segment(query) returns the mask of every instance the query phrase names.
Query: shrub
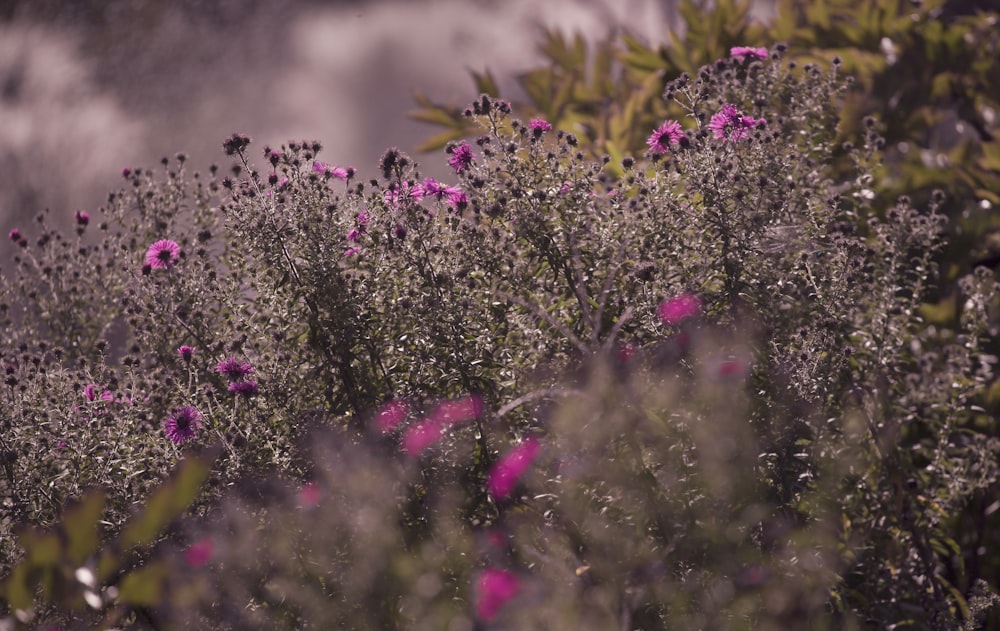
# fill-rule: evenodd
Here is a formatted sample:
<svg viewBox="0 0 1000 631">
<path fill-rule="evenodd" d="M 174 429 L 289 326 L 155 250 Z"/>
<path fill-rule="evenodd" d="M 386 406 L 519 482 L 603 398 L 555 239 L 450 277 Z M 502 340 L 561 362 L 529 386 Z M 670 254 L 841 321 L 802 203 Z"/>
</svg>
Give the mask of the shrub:
<svg viewBox="0 0 1000 631">
<path fill-rule="evenodd" d="M 997 485 L 995 427 L 978 403 L 995 359 L 983 351 L 996 286 L 986 269 L 964 279 L 962 320 L 957 331 L 925 326 L 919 310 L 934 285 L 943 226 L 940 195 L 922 210 L 903 197 L 885 209 L 875 204 L 881 140 L 874 118 L 850 149 L 838 142 L 837 119 L 847 89 L 836 66 L 787 64 L 778 49 L 741 51 L 670 81 L 665 92 L 685 116 L 648 126 L 645 153 L 621 158 L 617 179 L 610 158 L 591 159 L 578 137 L 540 118 L 522 123 L 504 101 L 483 95 L 465 111 L 482 135 L 446 148 L 456 184 L 423 178 L 410 156 L 388 149 L 374 178 L 320 160 L 317 141 L 263 148 L 263 167 L 254 166 L 247 136 L 233 134 L 223 146 L 238 162 L 226 177 L 186 175 L 183 160 L 165 162 L 164 176 L 128 170 L 128 188 L 110 197 L 98 245 L 64 239 L 45 225 L 33 244 L 19 232 L 19 272 L 1 285 L 10 323 L 0 352 L 9 364 L 4 490 L 18 520 L 53 525 L 57 506 L 90 483 L 108 487 L 106 520 L 112 538 L 144 495 L 188 449 L 220 445 L 220 454 L 185 524 L 143 544 L 126 600 L 124 575 L 101 575 L 103 598 L 90 614 L 37 610 L 40 616 L 218 628 L 336 626 L 355 628 L 512 626 L 625 628 L 843 626 L 916 624 L 939 630 L 974 621 L 995 598 L 975 541 L 951 514 L 975 502 L 982 527 L 994 512 L 983 502 Z M 4 589 L 30 593 L 38 556 L 27 536 L 25 556 Z M 70 576 L 80 559 L 45 556 Z"/>
</svg>

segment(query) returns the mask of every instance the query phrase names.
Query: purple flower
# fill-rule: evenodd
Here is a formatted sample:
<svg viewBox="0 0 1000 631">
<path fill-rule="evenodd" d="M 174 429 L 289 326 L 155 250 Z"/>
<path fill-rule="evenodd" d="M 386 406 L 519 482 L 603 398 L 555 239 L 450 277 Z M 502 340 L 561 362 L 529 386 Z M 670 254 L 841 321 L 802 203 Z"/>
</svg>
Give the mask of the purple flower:
<svg viewBox="0 0 1000 631">
<path fill-rule="evenodd" d="M 174 265 L 179 260 L 180 248 L 176 242 L 169 240 L 160 240 L 149 246 L 145 256 L 145 263 L 154 269 L 167 269 Z"/>
<path fill-rule="evenodd" d="M 370 218 L 366 211 L 363 210 L 359 212 L 356 218 L 356 222 L 360 228 L 364 228 L 369 224 Z"/>
<path fill-rule="evenodd" d="M 671 145 L 677 146 L 684 136 L 680 124 L 672 120 L 667 120 L 651 134 L 647 140 L 647 144 L 653 154 L 662 154 L 669 150 Z"/>
<path fill-rule="evenodd" d="M 352 257 L 360 253 L 360 248 L 353 247 L 349 247 L 344 253 L 344 257 Z"/>
<path fill-rule="evenodd" d="M 416 458 L 426 449 L 440 440 L 444 433 L 445 425 L 439 421 L 433 419 L 429 419 L 417 423 L 408 427 L 402 439 L 402 449 L 404 453 L 411 457 Z"/>
<path fill-rule="evenodd" d="M 748 137 L 748 130 L 763 127 L 766 123 L 765 119 L 755 119 L 745 115 L 732 104 L 725 104 L 719 112 L 712 116 L 708 126 L 716 139 L 721 140 L 741 141 Z"/>
<path fill-rule="evenodd" d="M 231 382 L 228 387 L 228 391 L 238 396 L 242 396 L 248 398 L 255 396 L 259 393 L 259 385 L 257 381 L 251 380 L 239 381 Z"/>
<path fill-rule="evenodd" d="M 191 362 L 195 349 L 192 347 L 186 345 L 182 345 L 176 350 L 182 359 L 186 362 Z"/>
<path fill-rule="evenodd" d="M 409 411 L 409 407 L 405 401 L 397 400 L 390 400 L 382 406 L 376 415 L 374 421 L 376 427 L 381 434 L 385 435 L 393 432 L 405 419 Z"/>
<path fill-rule="evenodd" d="M 333 177 L 345 181 L 349 180 L 355 174 L 355 170 L 352 166 L 347 168 L 334 166 L 324 162 L 315 161 L 313 164 L 313 170 L 322 173 L 327 177 Z"/>
<path fill-rule="evenodd" d="M 383 192 L 383 196 L 387 204 L 397 209 L 409 202 L 415 202 L 421 200 L 424 196 L 424 192 L 422 186 L 418 184 L 411 186 L 409 183 L 405 182 L 398 187 L 394 187 Z"/>
<path fill-rule="evenodd" d="M 543 119 L 531 119 L 529 122 L 529 126 L 531 129 L 536 131 L 536 135 L 539 135 L 544 132 L 551 131 L 553 126 L 547 121 Z"/>
<path fill-rule="evenodd" d="M 768 52 L 766 48 L 762 47 L 755 48 L 739 46 L 731 48 L 730 52 L 731 56 L 736 57 L 742 60 L 747 58 L 766 59 L 768 56 Z"/>
<path fill-rule="evenodd" d="M 200 413 L 194 408 L 190 406 L 184 406 L 175 410 L 174 415 L 164 420 L 163 427 L 166 435 L 174 444 L 180 445 L 192 438 L 195 434 L 202 426 Z"/>
<path fill-rule="evenodd" d="M 510 495 L 513 491 L 521 477 L 525 474 L 540 451 L 541 446 L 537 439 L 531 437 L 522 442 L 497 461 L 490 469 L 487 479 L 487 487 L 491 495 L 497 499 L 503 499 Z"/>
<path fill-rule="evenodd" d="M 357 243 L 360 239 L 362 234 L 360 230 L 356 228 L 349 230 L 347 236 L 347 240 L 353 243 Z"/>
<path fill-rule="evenodd" d="M 686 293 L 664 301 L 660 305 L 658 310 L 661 321 L 668 326 L 673 326 L 688 318 L 696 316 L 700 312 L 701 304 L 701 300 L 694 294 Z"/>
<path fill-rule="evenodd" d="M 488 622 L 494 619 L 505 604 L 516 596 L 521 591 L 521 582 L 513 572 L 495 568 L 487 568 L 480 573 L 475 584 L 476 595 L 475 602 L 476 615 L 481 619 Z"/>
<path fill-rule="evenodd" d="M 16 242 L 21 240 L 22 236 L 19 230 L 16 228 L 10 231 L 8 235 L 11 241 Z"/>
<path fill-rule="evenodd" d="M 89 224 L 90 219 L 90 215 L 85 211 L 78 210 L 74 212 L 74 217 L 78 226 L 85 226 Z"/>
<path fill-rule="evenodd" d="M 454 169 L 456 173 L 460 173 L 471 166 L 474 156 L 470 146 L 465 140 L 451 149 L 451 156 L 447 163 Z"/>
<path fill-rule="evenodd" d="M 216 373 L 225 374 L 230 381 L 233 382 L 240 380 L 247 375 L 254 372 L 254 368 L 248 362 L 244 362 L 234 357 L 228 357 L 219 362 L 214 369 Z"/>
<path fill-rule="evenodd" d="M 198 568 L 207 564 L 212 558 L 214 554 L 214 544 L 211 537 L 206 537 L 191 545 L 184 553 L 184 560 L 189 567 Z"/>
</svg>

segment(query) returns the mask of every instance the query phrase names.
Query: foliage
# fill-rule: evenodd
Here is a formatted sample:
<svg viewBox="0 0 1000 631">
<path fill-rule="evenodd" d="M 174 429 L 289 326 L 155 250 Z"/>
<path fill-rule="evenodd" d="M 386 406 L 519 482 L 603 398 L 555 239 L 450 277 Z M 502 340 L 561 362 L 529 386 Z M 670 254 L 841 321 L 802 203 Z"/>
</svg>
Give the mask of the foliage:
<svg viewBox="0 0 1000 631">
<path fill-rule="evenodd" d="M 996 359 L 984 351 L 997 284 L 983 267 L 961 280 L 961 317 L 955 329 L 926 326 L 920 308 L 934 289 L 944 226 L 941 192 L 923 207 L 902 196 L 886 208 L 877 205 L 883 141 L 872 118 L 847 148 L 836 123 L 849 92 L 837 63 L 789 65 L 777 48 L 764 55 L 720 58 L 664 85 L 680 121 L 650 121 L 644 155 L 623 155 L 610 178 L 611 157 L 594 159 L 580 137 L 537 119 L 522 123 L 506 102 L 483 94 L 463 114 L 481 130 L 475 141 L 447 145 L 457 186 L 422 177 L 411 157 L 388 149 L 373 179 L 320 161 L 317 141 L 262 149 L 263 168 L 253 164 L 248 137 L 235 133 L 223 146 L 236 162 L 231 173 L 187 174 L 183 158 L 164 162 L 164 173 L 126 169 L 126 189 L 110 196 L 95 236 L 88 216 L 76 215 L 77 239 L 64 238 L 41 217 L 37 239 L 15 230 L 16 272 L 0 281 L 7 321 L 0 349 L 7 368 L 2 494 L 14 520 L 81 534 L 66 549 L 37 534 L 2 550 L 12 577 L 4 594 L 16 617 L 69 626 L 105 619 L 140 627 L 295 628 L 330 625 L 351 628 L 511 626 L 517 628 L 751 628 L 899 626 L 949 630 L 993 611 L 997 557 L 978 552 L 996 541 L 996 422 L 980 405 Z M 145 497 L 192 446 L 219 451 L 202 488 Z M 84 586 L 102 597 L 81 614 L 77 570 L 134 544 L 142 549 L 124 574 L 100 572 Z M 87 500 L 59 524 L 58 507 L 94 484 L 105 487 L 105 501 Z M 49 576 L 63 576 L 66 591 L 51 592 Z M 98 513 L 107 531 L 91 536 Z"/>
</svg>

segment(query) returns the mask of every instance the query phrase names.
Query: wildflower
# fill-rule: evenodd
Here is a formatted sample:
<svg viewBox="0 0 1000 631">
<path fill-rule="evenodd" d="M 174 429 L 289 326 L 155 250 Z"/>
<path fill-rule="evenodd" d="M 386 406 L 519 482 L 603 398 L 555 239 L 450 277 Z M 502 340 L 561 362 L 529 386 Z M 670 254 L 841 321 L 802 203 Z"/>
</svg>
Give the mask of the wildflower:
<svg viewBox="0 0 1000 631">
<path fill-rule="evenodd" d="M 234 357 L 228 357 L 218 363 L 214 369 L 216 373 L 225 374 L 231 382 L 238 381 L 255 370 L 250 363 L 241 361 Z"/>
<path fill-rule="evenodd" d="M 402 448 L 403 452 L 412 457 L 417 457 L 429 447 L 437 442 L 443 436 L 445 425 L 437 420 L 431 419 L 422 421 L 411 426 L 407 430 L 402 439 Z"/>
<path fill-rule="evenodd" d="M 316 506 L 319 502 L 321 498 L 321 491 L 318 484 L 314 482 L 307 482 L 301 486 L 298 496 L 300 505 L 304 508 L 310 508 Z"/>
<path fill-rule="evenodd" d="M 491 495 L 497 499 L 504 499 L 512 493 L 517 483 L 526 472 L 540 451 L 541 446 L 537 439 L 530 437 L 515 447 L 493 465 L 490 470 L 487 479 L 487 487 Z"/>
<path fill-rule="evenodd" d="M 383 192 L 383 196 L 387 204 L 394 208 L 398 209 L 407 202 L 414 202 L 418 201 L 424 197 L 424 192 L 422 186 L 418 184 L 411 186 L 409 183 L 405 182 L 396 188 L 395 186 Z"/>
<path fill-rule="evenodd" d="M 767 48 L 761 47 L 754 48 L 750 47 L 737 46 L 739 47 L 732 47 L 730 51 L 731 56 L 736 57 L 742 60 L 747 58 L 766 59 L 768 56 Z"/>
<path fill-rule="evenodd" d="M 738 141 L 746 139 L 748 135 L 748 130 L 763 127 L 767 122 L 763 119 L 755 119 L 745 115 L 733 105 L 725 104 L 719 112 L 712 116 L 708 126 L 716 139 Z"/>
<path fill-rule="evenodd" d="M 464 398 L 450 401 L 445 401 L 437 405 L 427 418 L 447 425 L 458 424 L 474 420 L 482 414 L 483 404 L 481 397 L 477 395 L 470 395 Z"/>
<path fill-rule="evenodd" d="M 344 257 L 352 257 L 360 253 L 360 248 L 352 247 L 351 247 L 344 251 Z"/>
<path fill-rule="evenodd" d="M 668 120 L 663 123 L 651 134 L 647 140 L 647 144 L 653 154 L 662 154 L 669 150 L 671 145 L 675 146 L 679 144 L 684 136 L 680 124 L 672 120 Z"/>
<path fill-rule="evenodd" d="M 86 211 L 76 210 L 74 215 L 77 225 L 81 226 L 85 226 L 89 224 L 90 219 L 90 215 Z"/>
<path fill-rule="evenodd" d="M 165 419 L 163 425 L 166 436 L 176 445 L 180 445 L 192 438 L 201 427 L 200 413 L 194 408 L 190 406 L 184 406 L 177 409 L 172 417 Z"/>
<path fill-rule="evenodd" d="M 91 383 L 84 387 L 84 394 L 88 401 L 92 402 L 98 399 L 97 391 L 102 389 L 98 384 Z M 114 401 L 114 396 L 110 391 L 105 389 L 99 397 L 101 401 Z"/>
<path fill-rule="evenodd" d="M 474 156 L 470 146 L 466 141 L 462 141 L 460 144 L 452 148 L 450 152 L 451 156 L 447 163 L 455 170 L 456 174 L 460 173 L 471 166 Z"/>
<path fill-rule="evenodd" d="M 18 242 L 22 239 L 22 235 L 19 230 L 16 228 L 10 231 L 8 236 L 12 242 Z"/>
<path fill-rule="evenodd" d="M 185 345 L 181 345 L 177 350 L 179 355 L 184 361 L 189 363 L 192 359 L 195 349 L 192 347 Z"/>
<path fill-rule="evenodd" d="M 659 307 L 659 317 L 664 324 L 671 326 L 678 324 L 684 320 L 695 316 L 699 313 L 701 306 L 701 301 L 697 296 L 688 293 L 663 301 Z"/>
<path fill-rule="evenodd" d="M 534 136 L 538 137 L 542 135 L 542 133 L 547 132 L 552 130 L 552 125 L 547 121 L 543 119 L 531 119 L 529 122 L 529 126 L 533 131 Z"/>
<path fill-rule="evenodd" d="M 206 537 L 191 545 L 184 553 L 184 558 L 185 562 L 189 567 L 198 568 L 207 564 L 213 556 L 214 552 L 214 543 L 211 537 Z"/>
<path fill-rule="evenodd" d="M 248 398 L 255 396 L 259 393 L 259 385 L 257 381 L 251 380 L 245 381 L 236 381 L 229 384 L 228 391 L 238 396 L 242 396 Z"/>
<path fill-rule="evenodd" d="M 475 588 L 476 596 L 475 603 L 476 613 L 479 618 L 487 622 L 493 620 L 505 604 L 516 596 L 521 590 L 520 580 L 513 572 L 495 568 L 487 568 L 480 573 L 476 581 Z"/>
<path fill-rule="evenodd" d="M 381 434 L 385 435 L 394 431 L 405 419 L 409 411 L 409 407 L 404 401 L 398 400 L 391 400 L 384 404 L 375 416 L 374 422 L 376 427 Z"/>
<path fill-rule="evenodd" d="M 369 224 L 370 218 L 367 212 L 362 210 L 358 214 L 356 218 L 356 222 L 359 227 L 364 228 Z"/>
<path fill-rule="evenodd" d="M 351 178 L 355 172 L 354 167 L 337 167 L 324 162 L 314 161 L 313 166 L 313 171 L 322 173 L 327 177 L 334 177 L 345 182 Z"/>
<path fill-rule="evenodd" d="M 180 248 L 176 242 L 169 240 L 160 240 L 149 246 L 145 256 L 145 263 L 153 269 L 167 269 L 174 265 L 179 260 Z"/>
<path fill-rule="evenodd" d="M 347 235 L 347 240 L 353 243 L 357 243 L 360 239 L 362 233 L 359 229 L 355 228 L 349 231 Z"/>
</svg>

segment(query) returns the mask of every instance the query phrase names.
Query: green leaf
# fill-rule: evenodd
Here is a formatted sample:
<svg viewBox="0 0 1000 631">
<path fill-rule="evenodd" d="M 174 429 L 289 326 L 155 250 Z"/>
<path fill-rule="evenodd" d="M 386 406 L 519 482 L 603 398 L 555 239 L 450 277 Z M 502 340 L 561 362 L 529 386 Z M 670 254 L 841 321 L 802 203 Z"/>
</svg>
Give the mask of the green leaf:
<svg viewBox="0 0 1000 631">
<path fill-rule="evenodd" d="M 119 585 L 119 601 L 134 606 L 141 606 L 148 607 L 160 604 L 164 584 L 169 571 L 164 561 L 158 561 L 132 571 L 125 575 Z"/>
<path fill-rule="evenodd" d="M 214 455 L 188 456 L 180 465 L 169 480 L 160 485 L 151 495 L 142 509 L 125 527 L 119 540 L 122 549 L 151 543 L 167 525 L 189 507 L 199 493 L 203 481 L 207 478 Z"/>
</svg>

